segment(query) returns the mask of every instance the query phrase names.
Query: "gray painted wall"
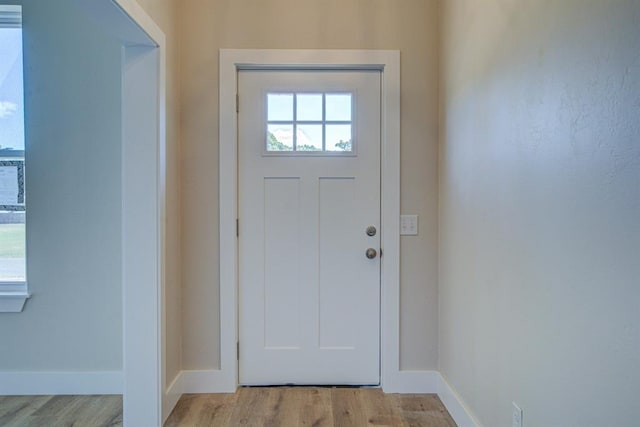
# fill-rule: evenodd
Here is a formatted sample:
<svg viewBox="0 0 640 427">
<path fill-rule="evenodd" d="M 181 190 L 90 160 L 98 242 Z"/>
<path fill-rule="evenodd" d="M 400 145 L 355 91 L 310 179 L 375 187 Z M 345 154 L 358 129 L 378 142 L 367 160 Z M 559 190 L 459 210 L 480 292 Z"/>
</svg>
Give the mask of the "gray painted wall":
<svg viewBox="0 0 640 427">
<path fill-rule="evenodd" d="M 3 344 L 0 353 L 0 371 L 87 371 L 120 370 L 122 366 L 122 331 L 120 223 L 121 83 L 120 79 L 121 55 L 119 45 L 102 34 L 66 0 L 51 1 L 26 0 L 14 3 L 23 5 L 26 101 L 28 283 L 32 297 L 21 314 L 0 314 L 0 336 Z"/>
<path fill-rule="evenodd" d="M 518 402 L 524 411 L 524 425 L 552 427 L 626 426 L 639 425 L 638 398 L 640 394 L 640 126 L 640 2 L 636 0 L 473 0 L 450 0 L 443 3 L 442 90 L 443 113 L 440 170 L 440 370 L 486 427 L 511 427 L 511 401 Z"/>
</svg>

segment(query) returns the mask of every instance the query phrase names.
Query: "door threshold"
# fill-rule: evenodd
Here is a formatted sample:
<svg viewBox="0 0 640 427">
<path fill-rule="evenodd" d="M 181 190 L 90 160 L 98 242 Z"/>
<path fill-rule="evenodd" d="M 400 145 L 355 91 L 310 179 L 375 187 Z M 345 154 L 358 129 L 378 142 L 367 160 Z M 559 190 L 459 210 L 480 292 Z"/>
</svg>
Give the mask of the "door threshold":
<svg viewBox="0 0 640 427">
<path fill-rule="evenodd" d="M 380 388 L 380 384 L 367 384 L 359 385 L 337 384 L 298 384 L 288 383 L 286 384 L 281 384 L 259 385 L 241 385 L 238 387 L 249 388 L 351 388 L 355 389 L 360 388 Z"/>
</svg>

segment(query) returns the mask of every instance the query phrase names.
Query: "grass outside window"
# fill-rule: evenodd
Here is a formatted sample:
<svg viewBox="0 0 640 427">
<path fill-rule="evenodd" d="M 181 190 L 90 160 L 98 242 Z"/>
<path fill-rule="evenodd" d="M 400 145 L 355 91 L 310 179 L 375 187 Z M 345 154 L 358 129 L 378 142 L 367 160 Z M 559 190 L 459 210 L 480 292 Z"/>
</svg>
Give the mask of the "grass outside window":
<svg viewBox="0 0 640 427">
<path fill-rule="evenodd" d="M 25 258 L 26 253 L 25 242 L 25 224 L 0 224 L 0 258 Z"/>
</svg>

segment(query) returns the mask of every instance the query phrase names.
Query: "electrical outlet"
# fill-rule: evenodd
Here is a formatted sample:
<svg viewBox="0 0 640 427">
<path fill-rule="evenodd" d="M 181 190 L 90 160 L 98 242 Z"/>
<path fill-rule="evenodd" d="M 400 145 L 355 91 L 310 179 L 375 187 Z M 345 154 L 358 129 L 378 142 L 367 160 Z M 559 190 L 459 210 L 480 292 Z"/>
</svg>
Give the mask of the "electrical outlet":
<svg viewBox="0 0 640 427">
<path fill-rule="evenodd" d="M 521 408 L 514 402 L 512 402 L 512 427 L 523 427 L 523 412 Z"/>
<path fill-rule="evenodd" d="M 418 215 L 401 215 L 400 220 L 400 235 L 418 235 Z"/>
</svg>

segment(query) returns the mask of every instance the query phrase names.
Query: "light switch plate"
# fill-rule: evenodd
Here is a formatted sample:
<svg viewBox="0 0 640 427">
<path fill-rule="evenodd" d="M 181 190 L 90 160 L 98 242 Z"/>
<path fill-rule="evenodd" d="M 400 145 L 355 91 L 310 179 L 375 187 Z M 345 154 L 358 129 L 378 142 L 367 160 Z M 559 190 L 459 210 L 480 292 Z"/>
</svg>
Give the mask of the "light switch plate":
<svg viewBox="0 0 640 427">
<path fill-rule="evenodd" d="M 401 215 L 400 220 L 400 235 L 418 235 L 418 215 Z"/>
</svg>

